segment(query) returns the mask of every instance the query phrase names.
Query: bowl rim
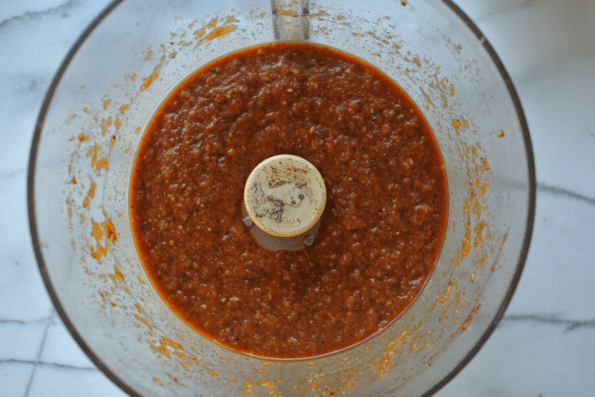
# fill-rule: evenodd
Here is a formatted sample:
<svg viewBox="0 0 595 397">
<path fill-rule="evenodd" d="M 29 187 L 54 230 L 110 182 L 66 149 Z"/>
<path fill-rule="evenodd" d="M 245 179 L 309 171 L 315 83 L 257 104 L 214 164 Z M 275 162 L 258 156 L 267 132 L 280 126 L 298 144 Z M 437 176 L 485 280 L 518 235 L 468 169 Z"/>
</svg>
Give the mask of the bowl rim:
<svg viewBox="0 0 595 397">
<path fill-rule="evenodd" d="M 473 358 L 491 335 L 502 318 L 514 294 L 527 258 L 534 225 L 536 201 L 536 177 L 533 150 L 528 126 L 518 94 L 506 69 L 491 44 L 471 19 L 451 0 L 438 0 L 454 12 L 475 36 L 488 54 L 499 72 L 514 106 L 520 125 L 527 160 L 528 180 L 528 209 L 523 240 L 515 271 L 508 289 L 496 313 L 488 326 L 479 339 L 466 355 L 448 374 L 421 395 L 425 397 L 433 395 L 455 377 Z M 82 45 L 100 23 L 118 6 L 126 0 L 113 0 L 84 30 L 68 52 L 57 71 L 46 94 L 36 122 L 30 151 L 27 181 L 27 202 L 30 232 L 35 255 L 43 281 L 57 312 L 68 330 L 79 346 L 97 367 L 101 371 L 124 392 L 132 396 L 143 396 L 134 390 L 119 376 L 100 360 L 86 343 L 66 313 L 53 287 L 43 258 L 40 239 L 38 234 L 35 210 L 35 171 L 41 133 L 47 113 L 55 92 L 68 66 Z"/>
</svg>

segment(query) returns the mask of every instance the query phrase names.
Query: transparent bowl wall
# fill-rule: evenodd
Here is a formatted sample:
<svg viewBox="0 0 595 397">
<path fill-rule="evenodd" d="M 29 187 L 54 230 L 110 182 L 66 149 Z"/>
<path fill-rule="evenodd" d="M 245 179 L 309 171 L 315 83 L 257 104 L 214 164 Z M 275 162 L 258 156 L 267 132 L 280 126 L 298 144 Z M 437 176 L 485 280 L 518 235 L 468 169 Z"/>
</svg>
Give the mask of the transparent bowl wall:
<svg viewBox="0 0 595 397">
<path fill-rule="evenodd" d="M 472 23 L 452 4 L 438 0 L 398 1 L 390 0 L 364 1 L 320 0 L 315 3 L 275 4 L 263 0 L 207 1 L 156 1 L 132 0 L 113 4 L 85 33 L 72 50 L 51 87 L 38 123 L 32 151 L 29 183 L 31 227 L 40 268 L 57 310 L 82 348 L 110 378 L 130 394 L 147 396 L 326 395 L 345 393 L 357 396 L 429 395 L 454 376 L 479 348 L 502 315 L 516 285 L 527 252 L 534 211 L 534 172 L 528 132 L 516 94 L 497 57 Z M 376 337 L 341 353 L 309 360 L 284 361 L 250 357 L 225 349 L 196 333 L 169 310 L 150 284 L 135 251 L 128 219 L 128 184 L 137 145 L 150 118 L 166 95 L 186 76 L 209 61 L 237 49 L 277 40 L 307 40 L 341 49 L 362 58 L 384 71 L 406 90 L 424 112 L 438 140 L 447 169 L 450 203 L 448 228 L 444 246 L 434 273 L 418 298 L 404 314 Z M 116 233 L 106 234 L 112 223 Z"/>
</svg>

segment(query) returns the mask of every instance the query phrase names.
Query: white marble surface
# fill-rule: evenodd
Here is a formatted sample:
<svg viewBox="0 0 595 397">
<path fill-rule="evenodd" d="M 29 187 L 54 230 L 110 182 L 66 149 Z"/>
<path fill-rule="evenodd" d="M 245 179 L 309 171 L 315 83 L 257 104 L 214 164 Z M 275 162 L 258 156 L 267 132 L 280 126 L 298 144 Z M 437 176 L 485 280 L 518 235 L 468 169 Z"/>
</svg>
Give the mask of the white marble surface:
<svg viewBox="0 0 595 397">
<path fill-rule="evenodd" d="M 530 129 L 535 155 L 538 185 L 537 206 L 533 239 L 523 275 L 505 317 L 485 345 L 457 377 L 438 392 L 437 396 L 595 396 L 595 215 L 595 0 L 456 0 L 457 4 L 472 18 L 495 48 L 510 74 L 523 104 Z M 119 396 L 124 394 L 94 366 L 72 339 L 53 307 L 42 281 L 33 253 L 28 226 L 26 195 L 27 164 L 35 122 L 46 91 L 63 58 L 81 32 L 107 6 L 108 0 L 1 0 L 0 8 L 0 396 Z"/>
</svg>

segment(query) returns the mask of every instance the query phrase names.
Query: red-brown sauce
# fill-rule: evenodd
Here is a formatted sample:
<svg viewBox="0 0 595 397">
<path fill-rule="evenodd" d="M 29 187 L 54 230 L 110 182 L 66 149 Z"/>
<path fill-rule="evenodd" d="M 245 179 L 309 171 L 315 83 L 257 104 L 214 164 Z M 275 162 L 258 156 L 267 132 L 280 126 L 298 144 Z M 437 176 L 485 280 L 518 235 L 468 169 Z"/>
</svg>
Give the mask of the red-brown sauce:
<svg viewBox="0 0 595 397">
<path fill-rule="evenodd" d="M 131 220 L 136 246 L 149 278 L 170 308 L 201 334 L 235 350 L 262 356 L 285 358 L 311 357 L 347 348 L 371 336 L 388 325 L 411 304 L 431 274 L 443 243 L 447 219 L 447 184 L 442 159 L 434 137 L 420 110 L 400 87 L 368 63 L 327 47 L 302 43 L 277 43 L 245 49 L 214 61 L 189 76 L 164 101 L 145 132 L 135 160 L 130 193 Z M 258 245 L 242 220 L 243 188 L 252 169 L 265 159 L 278 154 L 294 154 L 310 161 L 322 173 L 327 189 L 327 202 L 314 245 L 295 251 L 270 251 Z"/>
</svg>

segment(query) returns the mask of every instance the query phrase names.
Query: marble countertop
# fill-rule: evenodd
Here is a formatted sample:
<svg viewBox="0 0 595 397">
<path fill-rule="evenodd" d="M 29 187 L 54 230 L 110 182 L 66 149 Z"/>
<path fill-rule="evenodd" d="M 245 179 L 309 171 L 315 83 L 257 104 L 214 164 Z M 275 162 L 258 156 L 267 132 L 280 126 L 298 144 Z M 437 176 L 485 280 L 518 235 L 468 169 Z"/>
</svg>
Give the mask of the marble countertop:
<svg viewBox="0 0 595 397">
<path fill-rule="evenodd" d="M 478 25 L 500 56 L 516 87 L 527 117 L 534 150 L 538 183 L 535 225 L 529 254 L 519 285 L 503 319 L 487 342 L 472 360 L 437 396 L 595 396 L 595 238 L 595 53 L 595 0 L 455 0 L 456 4 Z M 125 394 L 96 368 L 73 340 L 55 310 L 42 281 L 33 252 L 28 223 L 26 185 L 29 152 L 35 124 L 45 94 L 58 67 L 80 33 L 108 4 L 109 0 L 3 0 L 0 6 L 0 195 L 0 396 L 117 396 Z"/>
</svg>

